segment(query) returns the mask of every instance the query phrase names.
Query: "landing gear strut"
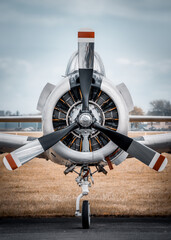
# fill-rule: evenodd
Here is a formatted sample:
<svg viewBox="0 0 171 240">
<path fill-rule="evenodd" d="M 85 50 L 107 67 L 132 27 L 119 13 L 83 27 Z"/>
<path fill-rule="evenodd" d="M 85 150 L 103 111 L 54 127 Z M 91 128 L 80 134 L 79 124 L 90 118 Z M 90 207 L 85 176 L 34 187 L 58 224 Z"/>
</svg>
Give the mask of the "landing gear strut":
<svg viewBox="0 0 171 240">
<path fill-rule="evenodd" d="M 75 216 L 80 217 L 82 217 L 82 226 L 85 230 L 86 229 L 90 228 L 90 220 L 91 216 L 90 211 L 90 205 L 88 201 L 86 200 L 83 201 L 82 208 L 82 212 L 80 212 L 80 201 L 83 196 L 87 196 L 89 192 L 89 187 L 91 187 L 91 183 L 94 184 L 94 180 L 92 176 L 94 174 L 97 172 L 101 172 L 106 175 L 107 173 L 103 166 L 99 165 L 96 166 L 96 170 L 92 173 L 90 168 L 86 165 L 83 165 L 80 170 L 80 172 L 77 172 L 75 169 L 77 165 L 72 164 L 68 166 L 64 172 L 65 175 L 69 173 L 70 172 L 75 172 L 79 176 L 75 179 L 77 183 L 82 189 L 82 193 L 77 197 L 76 202 L 76 207 Z"/>
<path fill-rule="evenodd" d="M 88 182 L 89 174 L 92 181 L 92 183 L 94 183 L 91 172 L 90 168 L 86 167 L 88 166 L 83 166 L 80 171 L 80 173 L 78 177 L 76 179 L 77 184 L 82 188 L 82 193 L 77 197 L 76 204 L 76 209 L 75 216 L 82 216 L 82 226 L 84 229 L 88 229 L 90 226 L 90 216 L 91 218 L 90 211 L 90 205 L 88 201 L 83 201 L 82 208 L 82 214 L 80 211 L 80 199 L 84 196 L 88 195 L 89 191 L 89 189 L 87 188 L 91 187 L 91 183 L 89 180 Z"/>
</svg>

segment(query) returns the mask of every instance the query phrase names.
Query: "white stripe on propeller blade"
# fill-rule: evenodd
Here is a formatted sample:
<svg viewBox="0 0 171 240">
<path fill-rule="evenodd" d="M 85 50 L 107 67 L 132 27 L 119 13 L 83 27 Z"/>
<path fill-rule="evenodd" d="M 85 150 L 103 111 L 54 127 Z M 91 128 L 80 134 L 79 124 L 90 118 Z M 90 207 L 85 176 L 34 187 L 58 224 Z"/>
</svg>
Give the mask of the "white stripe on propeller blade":
<svg viewBox="0 0 171 240">
<path fill-rule="evenodd" d="M 3 160 L 4 164 L 8 170 L 13 170 L 29 161 L 40 154 L 44 152 L 44 150 L 38 139 L 37 139 L 33 141 L 14 151 L 6 156 L 5 156 Z"/>
</svg>

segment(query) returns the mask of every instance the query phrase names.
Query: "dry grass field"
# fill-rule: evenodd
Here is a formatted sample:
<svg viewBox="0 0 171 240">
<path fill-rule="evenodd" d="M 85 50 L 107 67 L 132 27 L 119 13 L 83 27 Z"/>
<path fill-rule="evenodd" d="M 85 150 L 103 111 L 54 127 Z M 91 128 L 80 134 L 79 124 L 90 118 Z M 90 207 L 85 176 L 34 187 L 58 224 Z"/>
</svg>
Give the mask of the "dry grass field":
<svg viewBox="0 0 171 240">
<path fill-rule="evenodd" d="M 90 192 L 87 198 L 90 202 L 91 206 L 91 213 L 97 216 L 101 215 L 130 216 L 167 216 L 171 215 L 171 154 L 164 154 L 168 159 L 169 163 L 164 171 L 160 173 L 155 172 L 134 158 L 128 159 L 111 171 L 109 169 L 107 176 L 100 173 L 94 175 L 95 184 L 90 188 Z M 81 189 L 77 185 L 75 181 L 76 173 L 63 175 L 64 167 L 45 160 L 37 158 L 13 172 L 6 170 L 2 162 L 3 154 L 0 157 L 0 217 L 19 216 L 43 217 L 64 216 L 73 216 L 75 211 L 75 203 L 77 195 L 81 193 Z"/>
</svg>

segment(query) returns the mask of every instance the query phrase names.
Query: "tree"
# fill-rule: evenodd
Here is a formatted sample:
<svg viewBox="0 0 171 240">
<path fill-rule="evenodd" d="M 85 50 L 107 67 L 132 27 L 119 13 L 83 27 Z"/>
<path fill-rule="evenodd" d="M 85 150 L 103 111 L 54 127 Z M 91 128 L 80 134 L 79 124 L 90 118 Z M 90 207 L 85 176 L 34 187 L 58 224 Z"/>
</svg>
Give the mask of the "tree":
<svg viewBox="0 0 171 240">
<path fill-rule="evenodd" d="M 19 116 L 20 114 L 18 110 L 16 112 L 16 116 Z"/>
<path fill-rule="evenodd" d="M 12 115 L 11 111 L 7 110 L 5 114 L 7 116 L 11 116 Z"/>
<path fill-rule="evenodd" d="M 134 108 L 130 113 L 130 115 L 144 115 L 144 113 L 142 109 L 140 107 L 134 106 Z"/>
<path fill-rule="evenodd" d="M 134 105 L 134 109 L 130 112 L 130 115 L 144 115 L 144 113 L 142 109 L 142 108 L 135 106 Z M 136 123 L 131 123 L 131 128 L 139 128 L 141 124 L 138 122 L 134 122 Z"/>
<path fill-rule="evenodd" d="M 151 102 L 150 101 L 151 108 L 150 112 L 149 110 L 147 114 L 149 115 L 158 116 L 171 116 L 171 105 L 170 101 L 164 100 L 155 100 Z"/>
</svg>

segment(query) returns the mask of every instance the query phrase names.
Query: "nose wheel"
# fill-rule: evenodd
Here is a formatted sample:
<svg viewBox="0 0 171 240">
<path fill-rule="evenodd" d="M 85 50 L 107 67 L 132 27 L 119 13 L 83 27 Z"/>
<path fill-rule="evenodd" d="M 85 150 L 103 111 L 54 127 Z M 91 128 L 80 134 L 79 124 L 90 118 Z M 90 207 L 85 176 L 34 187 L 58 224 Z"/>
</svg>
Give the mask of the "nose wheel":
<svg viewBox="0 0 171 240">
<path fill-rule="evenodd" d="M 90 205 L 88 201 L 86 199 L 84 202 L 83 200 L 82 209 L 82 225 L 83 229 L 88 229 L 90 226 L 90 217 L 91 219 L 90 212 Z"/>
</svg>

